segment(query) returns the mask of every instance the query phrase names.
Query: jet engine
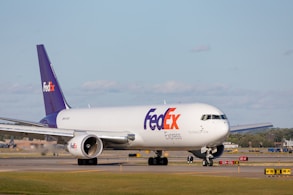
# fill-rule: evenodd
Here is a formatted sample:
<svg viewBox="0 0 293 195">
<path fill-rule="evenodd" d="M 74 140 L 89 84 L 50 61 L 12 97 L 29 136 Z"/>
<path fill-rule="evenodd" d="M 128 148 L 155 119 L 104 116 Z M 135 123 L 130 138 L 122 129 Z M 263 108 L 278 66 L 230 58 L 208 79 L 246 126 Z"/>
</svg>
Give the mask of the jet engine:
<svg viewBox="0 0 293 195">
<path fill-rule="evenodd" d="M 80 135 L 76 136 L 69 141 L 67 147 L 68 151 L 73 155 L 79 158 L 84 159 L 92 159 L 97 157 L 102 153 L 103 149 L 103 143 L 101 139 L 94 135 L 86 134 L 82 135 Z"/>
</svg>

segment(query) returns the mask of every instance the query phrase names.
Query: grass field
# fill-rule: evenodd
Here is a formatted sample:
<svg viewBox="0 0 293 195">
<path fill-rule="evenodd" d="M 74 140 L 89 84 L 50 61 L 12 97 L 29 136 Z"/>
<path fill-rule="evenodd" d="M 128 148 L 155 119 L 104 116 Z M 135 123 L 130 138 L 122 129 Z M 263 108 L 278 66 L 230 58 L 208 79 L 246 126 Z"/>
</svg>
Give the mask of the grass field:
<svg viewBox="0 0 293 195">
<path fill-rule="evenodd" d="M 188 174 L 175 174 L 141 173 L 116 173 L 94 172 L 2 172 L 0 175 L 0 194 L 161 194 L 247 194 L 292 194 L 293 190 L 293 180 L 286 178 L 267 178 L 255 179 L 231 177 L 221 177 L 203 176 Z"/>
</svg>

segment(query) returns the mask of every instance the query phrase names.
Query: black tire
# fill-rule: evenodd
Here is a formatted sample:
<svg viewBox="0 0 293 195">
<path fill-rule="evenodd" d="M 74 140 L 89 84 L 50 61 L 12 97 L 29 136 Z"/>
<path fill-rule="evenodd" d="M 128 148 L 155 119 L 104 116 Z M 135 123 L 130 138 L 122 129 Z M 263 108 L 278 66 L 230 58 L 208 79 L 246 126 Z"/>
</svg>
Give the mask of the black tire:
<svg viewBox="0 0 293 195">
<path fill-rule="evenodd" d="M 85 161 L 84 160 L 86 159 L 78 159 L 78 165 L 85 165 Z"/>
<path fill-rule="evenodd" d="M 85 165 L 97 165 L 97 161 L 98 162 L 97 158 L 94 158 L 90 159 L 78 159 L 78 165 L 82 165 L 80 166 Z"/>
<path fill-rule="evenodd" d="M 162 164 L 160 165 L 166 165 L 164 166 L 168 165 L 168 158 L 164 157 L 161 159 Z"/>
<path fill-rule="evenodd" d="M 151 156 L 148 160 L 148 165 L 154 165 L 154 158 L 152 157 Z"/>
<path fill-rule="evenodd" d="M 94 158 L 90 159 L 87 159 L 88 163 L 88 165 L 97 165 L 98 160 L 96 159 L 98 158 Z"/>
<path fill-rule="evenodd" d="M 207 165 L 212 166 L 213 166 L 213 161 L 214 160 L 210 159 L 210 163 Z"/>
</svg>

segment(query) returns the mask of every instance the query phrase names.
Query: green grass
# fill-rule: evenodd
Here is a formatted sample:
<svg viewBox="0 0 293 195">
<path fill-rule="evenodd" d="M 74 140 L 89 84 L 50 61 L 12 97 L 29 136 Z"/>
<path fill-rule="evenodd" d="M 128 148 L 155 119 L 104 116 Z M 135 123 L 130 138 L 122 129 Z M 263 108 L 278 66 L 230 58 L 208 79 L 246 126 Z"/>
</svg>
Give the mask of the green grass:
<svg viewBox="0 0 293 195">
<path fill-rule="evenodd" d="M 161 194 L 237 194 L 292 194 L 293 188 L 293 182 L 292 178 L 265 178 L 255 179 L 231 177 L 220 177 L 204 176 L 189 174 L 176 174 L 142 173 L 116 173 L 94 172 L 6 172 L 0 174 L 0 194 Z"/>
</svg>

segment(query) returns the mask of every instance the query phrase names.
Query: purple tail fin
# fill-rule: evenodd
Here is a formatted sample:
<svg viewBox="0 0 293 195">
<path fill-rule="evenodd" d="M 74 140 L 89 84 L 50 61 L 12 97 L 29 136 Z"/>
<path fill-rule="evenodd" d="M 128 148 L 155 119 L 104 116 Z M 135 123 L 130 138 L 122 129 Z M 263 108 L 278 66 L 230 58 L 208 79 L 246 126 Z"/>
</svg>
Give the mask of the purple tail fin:
<svg viewBox="0 0 293 195">
<path fill-rule="evenodd" d="M 42 88 L 45 107 L 46 115 L 47 116 L 54 114 L 54 115 L 61 111 L 61 110 L 70 108 L 68 104 L 66 102 L 56 76 L 52 67 L 49 59 L 45 49 L 44 45 L 37 45 L 37 48 L 39 63 L 41 78 L 41 82 Z"/>
</svg>

